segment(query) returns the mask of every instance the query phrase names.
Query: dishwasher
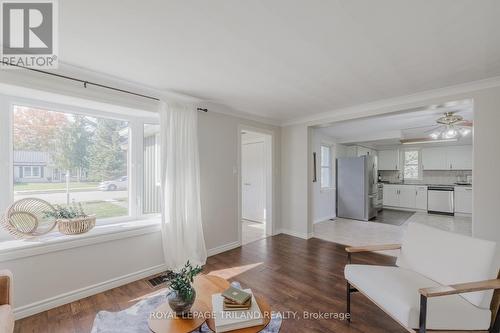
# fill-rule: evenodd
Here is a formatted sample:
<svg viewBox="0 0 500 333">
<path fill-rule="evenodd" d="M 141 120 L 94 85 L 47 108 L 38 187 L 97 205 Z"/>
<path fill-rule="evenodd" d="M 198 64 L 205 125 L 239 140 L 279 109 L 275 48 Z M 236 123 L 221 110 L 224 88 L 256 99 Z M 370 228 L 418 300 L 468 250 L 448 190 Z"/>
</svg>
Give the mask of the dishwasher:
<svg viewBox="0 0 500 333">
<path fill-rule="evenodd" d="M 438 185 L 440 186 L 428 186 L 428 213 L 440 214 L 449 215 L 454 215 L 454 187 L 452 186 Z"/>
</svg>

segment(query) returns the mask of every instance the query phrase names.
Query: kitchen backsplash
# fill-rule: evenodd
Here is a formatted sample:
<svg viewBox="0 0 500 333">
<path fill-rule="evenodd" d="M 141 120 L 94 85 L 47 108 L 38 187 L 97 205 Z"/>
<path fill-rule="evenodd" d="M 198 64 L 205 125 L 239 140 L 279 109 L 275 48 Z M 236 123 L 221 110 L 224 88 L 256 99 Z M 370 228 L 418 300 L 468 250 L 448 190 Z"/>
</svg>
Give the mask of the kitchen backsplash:
<svg viewBox="0 0 500 333">
<path fill-rule="evenodd" d="M 393 182 L 399 182 L 404 181 L 409 183 L 426 184 L 453 184 L 459 181 L 466 181 L 468 176 L 472 176 L 472 170 L 463 170 L 459 171 L 455 170 L 435 170 L 423 171 L 423 180 L 404 180 L 403 177 L 402 171 L 385 171 L 379 171 L 382 181 Z"/>
</svg>

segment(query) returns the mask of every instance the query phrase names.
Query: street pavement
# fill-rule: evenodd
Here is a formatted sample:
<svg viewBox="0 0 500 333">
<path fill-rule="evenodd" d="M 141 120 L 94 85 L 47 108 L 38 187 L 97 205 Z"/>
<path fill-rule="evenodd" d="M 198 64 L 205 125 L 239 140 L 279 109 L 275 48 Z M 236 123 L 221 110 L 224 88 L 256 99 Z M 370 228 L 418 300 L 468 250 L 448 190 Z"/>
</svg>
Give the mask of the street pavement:
<svg viewBox="0 0 500 333">
<path fill-rule="evenodd" d="M 124 199 L 128 198 L 128 191 L 105 191 L 93 190 L 95 191 L 73 192 L 70 191 L 70 201 L 74 200 L 77 202 L 102 201 L 110 201 Z M 47 201 L 52 204 L 66 204 L 66 193 L 38 193 L 36 194 L 21 194 L 23 195 L 15 194 L 14 196 L 14 200 L 18 200 L 24 198 L 31 198 L 33 197 L 42 199 Z M 126 205 L 126 202 L 120 202 Z"/>
</svg>

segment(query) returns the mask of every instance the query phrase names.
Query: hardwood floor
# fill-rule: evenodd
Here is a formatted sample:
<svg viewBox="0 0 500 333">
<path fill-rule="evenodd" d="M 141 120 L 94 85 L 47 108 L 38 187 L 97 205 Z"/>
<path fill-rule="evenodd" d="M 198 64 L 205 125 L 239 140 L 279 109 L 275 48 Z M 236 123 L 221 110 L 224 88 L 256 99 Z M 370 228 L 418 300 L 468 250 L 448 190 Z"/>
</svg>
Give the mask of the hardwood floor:
<svg viewBox="0 0 500 333">
<path fill-rule="evenodd" d="M 336 312 L 341 313 L 345 311 L 345 281 L 343 277 L 343 271 L 346 260 L 344 246 L 314 238 L 306 240 L 285 235 L 278 235 L 247 244 L 242 247 L 209 258 L 204 272 L 227 278 L 232 281 L 240 281 L 242 285 L 266 296 L 274 311 L 297 311 L 299 318 L 305 312 Z M 90 332 L 95 315 L 99 310 L 117 311 L 130 307 L 142 297 L 156 291 L 151 288 L 142 280 L 56 308 L 16 322 L 15 332 L 52 332 L 77 333 Z M 283 321 L 281 332 L 331 332 L 402 333 L 407 332 L 360 294 L 352 294 L 352 323 L 333 319 L 314 319 L 288 318 Z M 374 254 L 359 254 L 353 256 L 353 262 L 361 263 L 390 265 L 394 263 L 395 258 Z"/>
</svg>

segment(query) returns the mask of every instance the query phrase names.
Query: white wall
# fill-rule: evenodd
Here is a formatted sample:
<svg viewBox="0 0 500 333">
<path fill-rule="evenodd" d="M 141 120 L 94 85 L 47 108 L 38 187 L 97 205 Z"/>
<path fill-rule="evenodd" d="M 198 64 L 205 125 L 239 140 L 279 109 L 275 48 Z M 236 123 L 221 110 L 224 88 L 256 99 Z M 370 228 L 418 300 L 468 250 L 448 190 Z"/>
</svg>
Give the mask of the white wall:
<svg viewBox="0 0 500 333">
<path fill-rule="evenodd" d="M 477 237 L 500 242 L 500 220 L 498 216 L 498 204 L 500 200 L 500 178 L 496 177 L 497 169 L 500 164 L 500 157 L 497 147 L 500 142 L 500 132 L 497 127 L 500 122 L 500 87 L 488 87 L 484 84 L 485 88 L 479 87 L 475 90 L 471 87 L 469 92 L 464 92 L 462 87 L 447 90 L 443 89 L 424 93 L 404 97 L 351 108 L 318 116 L 311 121 L 306 121 L 301 125 L 290 125 L 282 128 L 283 138 L 282 144 L 283 162 L 284 166 L 291 161 L 301 168 L 292 174 L 284 168 L 282 177 L 283 187 L 283 223 L 287 223 L 286 211 L 291 210 L 296 217 L 290 225 L 300 230 L 310 223 L 304 221 L 308 208 L 301 204 L 309 200 L 309 192 L 304 189 L 304 183 L 308 178 L 303 176 L 304 172 L 303 168 L 307 161 L 307 156 L 304 152 L 303 141 L 307 136 L 307 126 L 315 126 L 342 120 L 358 118 L 400 111 L 408 109 L 470 98 L 474 100 L 474 140 L 473 163 L 473 234 Z M 294 207 L 289 207 L 294 203 L 298 204 Z M 499 260 L 500 258 L 500 244 L 499 246 Z"/>
<path fill-rule="evenodd" d="M 496 177 L 500 163 L 500 155 L 498 147 L 500 143 L 500 132 L 497 125 L 500 124 L 500 87 L 498 87 L 477 92 L 473 94 L 474 100 L 474 135 L 473 160 L 473 234 L 482 238 L 494 240 L 500 243 L 500 220 L 498 212 L 498 206 L 500 202 L 500 178 Z"/>
<path fill-rule="evenodd" d="M 158 231 L 141 235 L 53 252 L 0 262 L 0 269 L 8 269 L 12 271 L 14 276 L 14 305 L 17 318 L 28 316 L 120 285 L 134 281 L 159 272 L 165 269 L 161 244 L 161 233 Z"/>
<path fill-rule="evenodd" d="M 238 166 L 238 145 L 239 127 L 242 125 L 274 131 L 274 149 L 275 153 L 274 162 L 274 201 L 273 219 L 275 223 L 275 230 L 280 230 L 280 201 L 279 197 L 280 181 L 279 177 L 280 163 L 280 128 L 274 126 L 266 125 L 249 120 L 234 117 L 215 112 L 210 112 L 199 115 L 199 141 L 200 157 L 202 214 L 207 248 L 223 248 L 237 245 L 238 239 L 238 191 L 239 187 L 237 174 Z M 215 111 L 218 109 L 209 109 Z"/>
<path fill-rule="evenodd" d="M 321 183 L 319 178 L 317 182 L 312 183 L 313 223 L 315 223 L 334 218 L 336 215 L 336 194 L 335 173 L 336 147 L 334 138 L 326 135 L 317 129 L 312 129 L 312 151 L 317 153 L 317 171 L 318 177 L 320 177 L 321 144 L 331 145 L 333 173 L 332 171 L 332 188 L 328 189 L 321 189 Z"/>
<path fill-rule="evenodd" d="M 311 166 L 312 158 L 309 158 L 310 154 L 309 143 L 309 128 L 304 125 L 295 125 L 282 128 L 281 170 L 282 194 L 281 232 L 304 238 L 309 238 L 312 234 L 312 224 L 309 223 L 310 219 L 309 205 L 309 182 L 312 182 Z"/>
<path fill-rule="evenodd" d="M 15 306 L 21 316 L 29 315 L 97 292 L 153 274 L 162 269 L 163 263 L 160 232 L 156 231 L 148 234 L 133 236 L 100 244 L 86 245 L 68 250 L 63 250 L 7 261 L 0 259 L 0 269 L 7 268 L 14 272 Z M 202 214 L 205 239 L 209 255 L 233 248 L 238 246 L 238 176 L 236 172 L 238 168 L 238 148 L 239 126 L 246 125 L 274 132 L 274 176 L 273 193 L 274 201 L 273 219 L 278 230 L 280 226 L 280 147 L 281 133 L 280 128 L 255 121 L 226 115 L 232 111 L 213 104 L 209 107 L 210 113 L 199 113 L 199 139 L 201 174 L 201 194 Z M 8 73 L 9 80 L 4 80 L 7 76 L 0 77 L 0 92 L 12 92 L 12 86 L 1 84 L 15 82 L 31 88 L 43 89 L 44 93 L 36 96 L 50 96 L 62 86 L 60 81 L 50 84 L 52 79 L 45 81 L 37 77 L 27 83 L 25 72 L 18 77 L 13 73 Z M 88 104 L 113 109 L 113 104 L 98 104 L 107 100 L 106 91 L 92 91 L 92 94 L 102 94 L 97 104 L 89 100 Z M 0 209 L 8 205 L 11 190 L 4 187 L 0 192 Z M 76 98 L 66 102 L 77 102 L 88 95 L 78 96 L 79 91 L 88 92 L 80 87 L 67 87 Z M 1 107 L 0 112 L 0 125 L 5 125 L 9 115 L 9 107 Z M 8 142 L 0 142 L 0 157 L 11 150 Z M 9 172 L 8 161 L 2 158 L 0 166 L 2 172 Z M 135 105 L 123 106 L 123 112 L 130 112 Z"/>
</svg>

